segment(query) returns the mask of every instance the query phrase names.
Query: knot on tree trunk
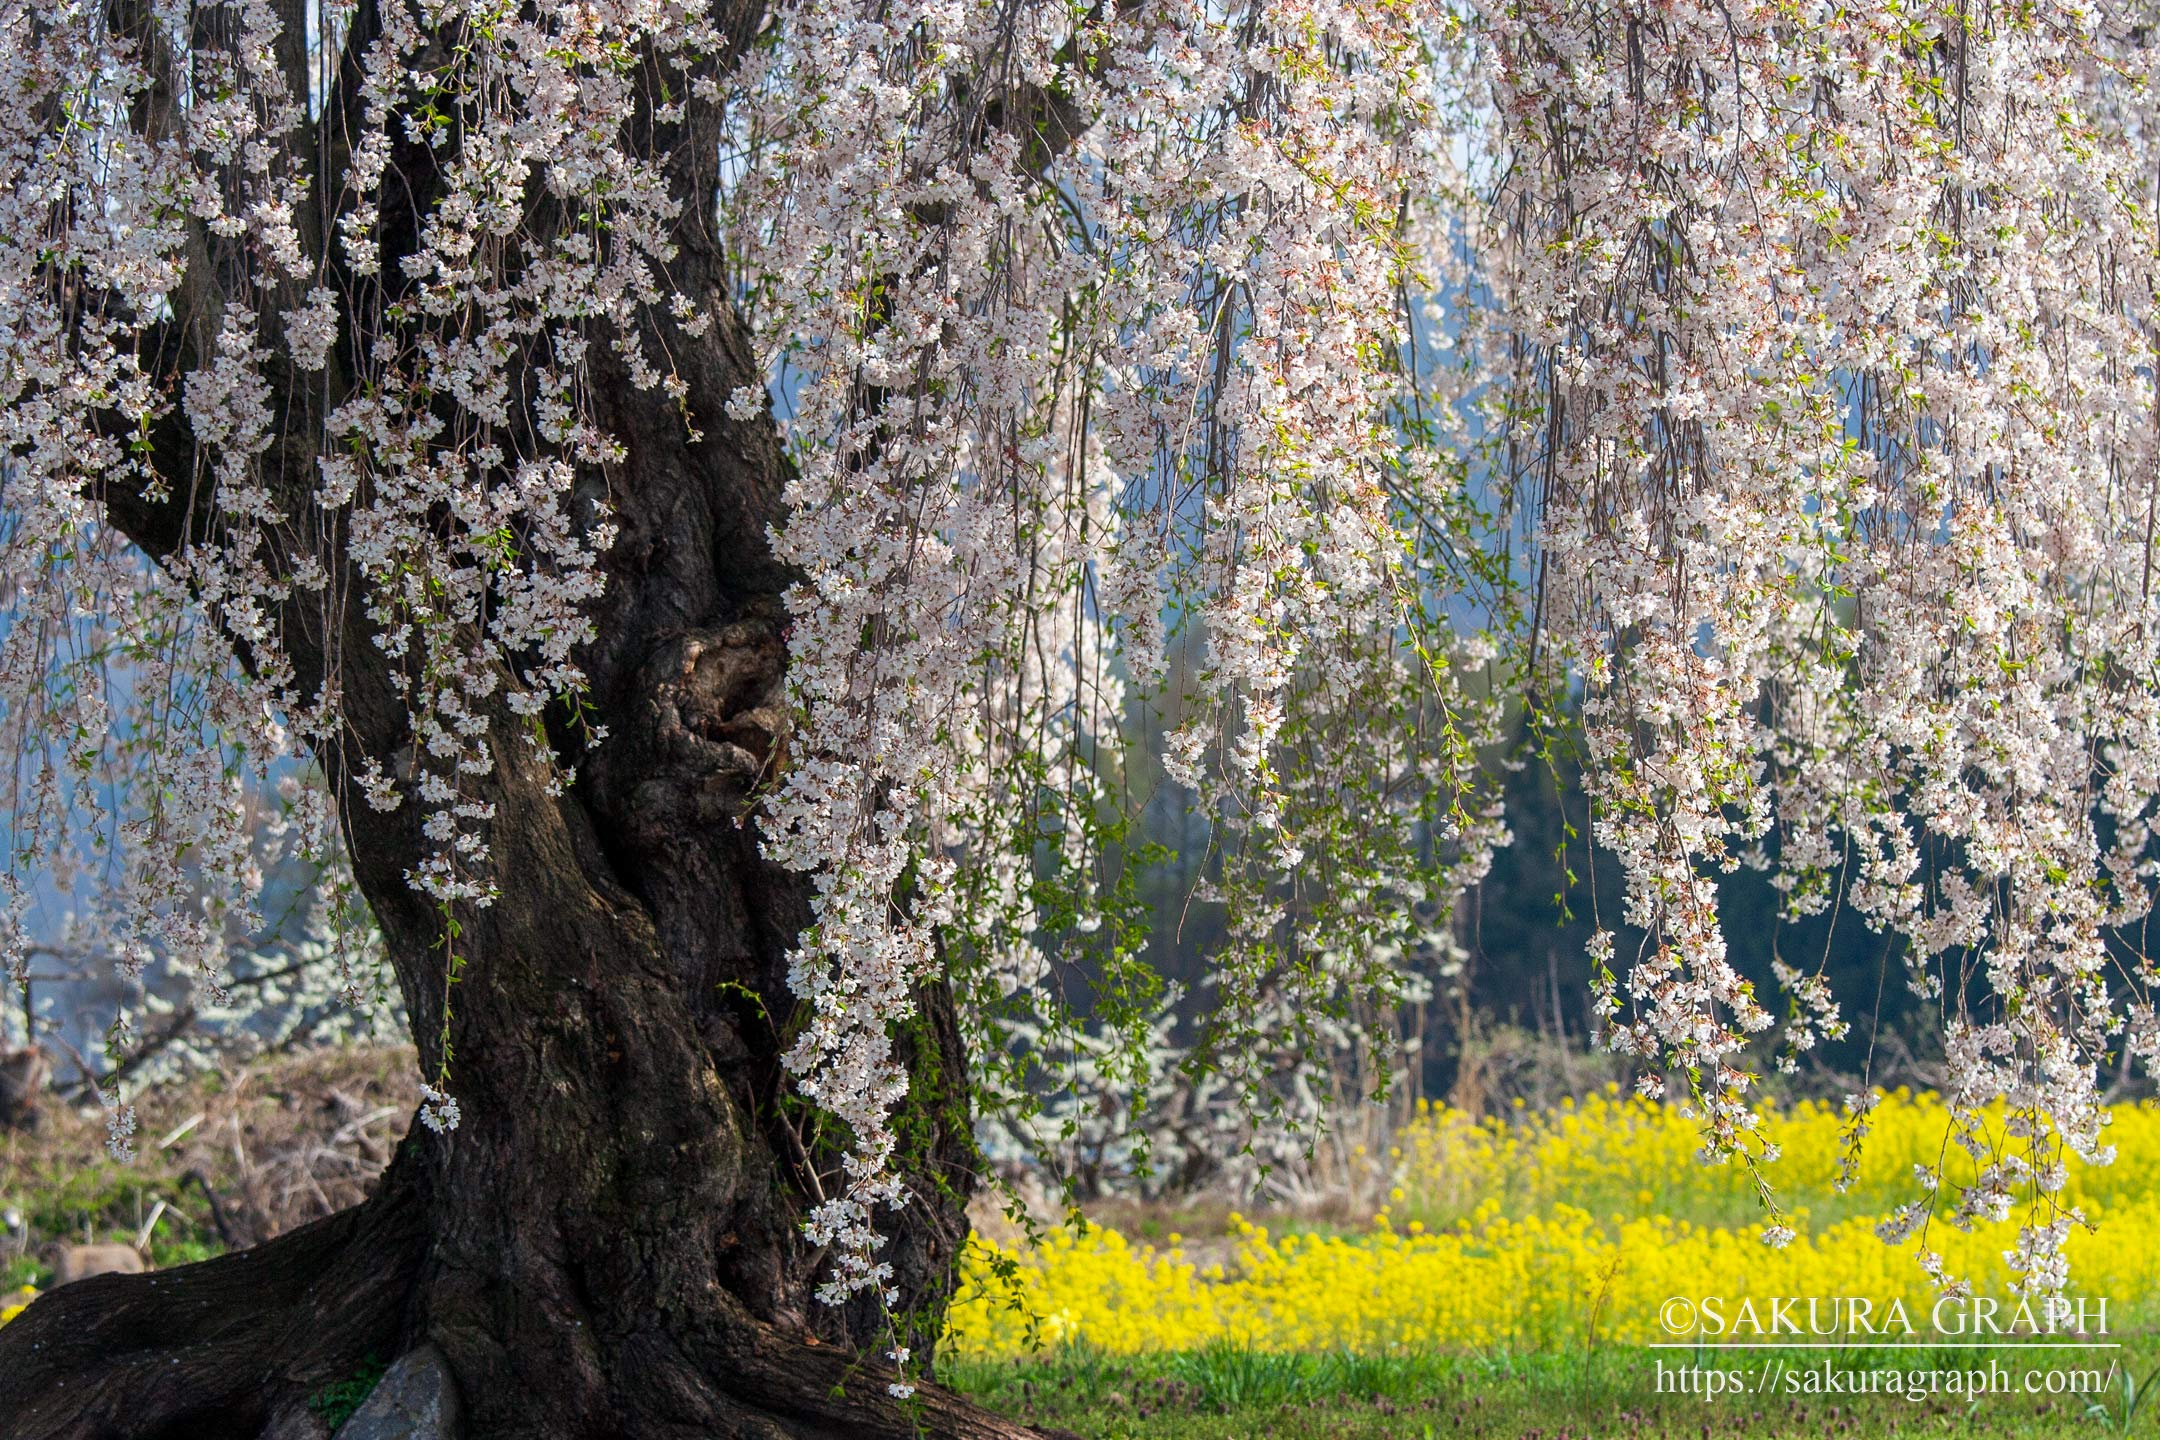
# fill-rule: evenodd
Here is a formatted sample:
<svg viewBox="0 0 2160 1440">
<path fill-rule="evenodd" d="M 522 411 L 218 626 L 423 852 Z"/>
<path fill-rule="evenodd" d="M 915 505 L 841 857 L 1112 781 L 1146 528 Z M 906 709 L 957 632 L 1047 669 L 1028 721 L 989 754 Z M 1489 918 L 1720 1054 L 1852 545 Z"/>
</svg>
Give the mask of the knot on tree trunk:
<svg viewBox="0 0 2160 1440">
<path fill-rule="evenodd" d="M 777 624 L 753 617 L 717 627 L 685 631 L 661 642 L 644 666 L 643 688 L 654 710 L 653 742 L 664 770 L 648 779 L 645 786 L 671 786 L 689 793 L 666 797 L 675 803 L 652 806 L 653 812 L 692 821 L 741 820 L 753 807 L 760 784 L 777 771 L 783 758 L 787 717 L 784 676 L 787 650 Z"/>
</svg>

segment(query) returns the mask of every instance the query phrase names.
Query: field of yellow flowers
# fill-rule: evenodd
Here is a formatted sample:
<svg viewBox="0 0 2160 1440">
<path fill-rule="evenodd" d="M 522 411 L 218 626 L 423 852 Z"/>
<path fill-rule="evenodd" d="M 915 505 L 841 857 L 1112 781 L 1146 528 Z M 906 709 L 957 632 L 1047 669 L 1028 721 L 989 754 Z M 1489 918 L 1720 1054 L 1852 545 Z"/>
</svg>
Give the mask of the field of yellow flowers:
<svg viewBox="0 0 2160 1440">
<path fill-rule="evenodd" d="M 1697 1126 L 1677 1108 L 1611 1092 L 1546 1113 L 1519 1111 L 1480 1122 L 1436 1106 L 1420 1114 L 1385 1161 L 1395 1176 L 1390 1202 L 1362 1232 L 1280 1232 L 1233 1216 L 1228 1244 L 1148 1246 L 1102 1227 L 1052 1229 L 1032 1248 L 975 1241 L 949 1322 L 948 1354 L 979 1361 L 1021 1355 L 1036 1341 L 1122 1355 L 1230 1346 L 1261 1351 L 1536 1351 L 1673 1338 L 1660 1330 L 1660 1308 L 1670 1296 L 1861 1296 L 1927 1317 L 1937 1293 L 1917 1263 L 1916 1240 L 1891 1248 L 1874 1235 L 1878 1218 L 1920 1195 L 1914 1165 L 1943 1159 L 1949 1118 L 1937 1098 L 1898 1091 L 1882 1099 L 1853 1181 L 1842 1194 L 1832 1184 L 1844 1147 L 1838 1110 L 1807 1101 L 1772 1113 L 1766 1130 L 1783 1155 L 1765 1171 L 1797 1237 L 1781 1250 L 1761 1243 L 1766 1218 L 1745 1168 L 1699 1163 Z M 2072 1166 L 2065 1197 L 2098 1225 L 2070 1240 L 2071 1294 L 2108 1299 L 2111 1331 L 2147 1330 L 2160 1313 L 2160 1107 L 2118 1106 L 2107 1136 L 2119 1153 L 2111 1167 Z M 2015 1219 L 1962 1234 L 1938 1218 L 1923 1238 L 1978 1294 L 2005 1294 Z"/>
<path fill-rule="evenodd" d="M 1948 1118 L 1937 1098 L 1899 1091 L 1882 1099 L 1853 1182 L 1841 1193 L 1832 1183 L 1844 1145 L 1839 1112 L 1809 1101 L 1771 1112 L 1766 1129 L 1783 1154 L 1766 1172 L 1796 1238 L 1783 1249 L 1766 1247 L 1754 1181 L 1741 1166 L 1700 1164 L 1697 1127 L 1679 1108 L 1608 1092 L 1546 1112 L 1516 1110 L 1480 1121 L 1438 1106 L 1424 1109 L 1389 1155 L 1372 1158 L 1392 1179 L 1388 1205 L 1357 1230 L 1259 1224 L 1233 1216 L 1228 1235 L 1146 1244 L 1100 1226 L 1049 1228 L 1034 1246 L 972 1240 L 942 1354 L 964 1363 L 1018 1360 L 1043 1346 L 1115 1357 L 1236 1350 L 1279 1355 L 1544 1354 L 1673 1338 L 1659 1327 L 1669 1297 L 1861 1296 L 1924 1316 L 1937 1297 L 1916 1261 L 1916 1242 L 1886 1247 L 1873 1232 L 1878 1218 L 1920 1195 L 1913 1167 L 1943 1159 Z M 2117 1106 L 2107 1136 L 2119 1155 L 2110 1167 L 2071 1166 L 2065 1197 L 2096 1223 L 2069 1242 L 2072 1294 L 2108 1299 L 2111 1331 L 2147 1335 L 2160 1330 L 2160 1105 Z M 1980 1293 L 2004 1293 L 2015 1219 L 1964 1234 L 1938 1219 L 1923 1239 Z M 18 1315 L 35 1290 L 0 1290 L 0 1325 Z"/>
</svg>

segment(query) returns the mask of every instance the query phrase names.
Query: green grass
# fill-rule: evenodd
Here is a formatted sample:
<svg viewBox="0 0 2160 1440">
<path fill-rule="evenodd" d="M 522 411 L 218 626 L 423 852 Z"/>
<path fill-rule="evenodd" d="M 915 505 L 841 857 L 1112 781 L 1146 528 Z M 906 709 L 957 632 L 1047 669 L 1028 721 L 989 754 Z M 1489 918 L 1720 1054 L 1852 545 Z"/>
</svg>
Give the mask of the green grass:
<svg viewBox="0 0 2160 1440">
<path fill-rule="evenodd" d="M 367 1356 L 358 1372 L 351 1377 L 326 1385 L 309 1399 L 309 1409 L 331 1430 L 336 1430 L 358 1410 L 381 1380 L 388 1367 L 373 1353 Z"/>
<path fill-rule="evenodd" d="M 161 1196 L 178 1198 L 186 1193 L 174 1178 L 146 1166 L 132 1168 L 101 1158 L 73 1169 L 41 1156 L 21 1161 L 6 1178 L 3 1195 L 21 1210 L 31 1235 L 64 1241 L 131 1242 Z M 224 1249 L 205 1212 L 185 1216 L 169 1207 L 150 1237 L 147 1259 L 153 1268 L 166 1269 L 208 1258 Z M 0 1290 L 26 1283 L 44 1286 L 50 1274 L 39 1255 L 33 1253 L 0 1259 Z M 189 1194 L 191 1212 L 202 1212 L 201 1203 Z"/>
<path fill-rule="evenodd" d="M 2120 1371 L 2110 1376 L 2107 1396 L 1933 1396 L 1919 1403 L 1899 1397 L 1780 1393 L 1719 1397 L 1659 1392 L 1656 1356 L 1619 1348 L 1591 1355 L 1395 1356 L 1272 1353 L 1225 1349 L 1118 1358 L 1080 1349 L 1059 1350 L 1022 1362 L 947 1362 L 938 1378 L 1008 1416 L 1102 1440 L 1529 1440 L 1751 1440 L 1755 1437 L 1831 1437 L 1848 1440 L 1949 1436 L 2002 1440 L 2160 1434 L 2154 1411 L 2140 1406 L 2124 1431 Z M 2028 1368 L 2107 1368 L 2116 1353 L 2142 1380 L 2160 1347 L 2145 1343 L 2094 1360 L 2067 1352 L 2007 1356 L 2005 1364 L 2015 1376 Z M 1874 1359 L 1887 1370 L 1967 1369 L 1973 1352 L 1902 1351 Z M 1711 1356 L 1707 1365 L 1742 1368 L 1755 1386 L 1772 1383 L 1774 1356 L 1753 1353 L 1735 1362 Z M 1822 1362 L 1821 1352 L 1784 1352 L 1787 1373 L 1812 1374 Z M 2107 1415 L 2089 1413 L 2096 1399 L 2104 1399 Z"/>
</svg>

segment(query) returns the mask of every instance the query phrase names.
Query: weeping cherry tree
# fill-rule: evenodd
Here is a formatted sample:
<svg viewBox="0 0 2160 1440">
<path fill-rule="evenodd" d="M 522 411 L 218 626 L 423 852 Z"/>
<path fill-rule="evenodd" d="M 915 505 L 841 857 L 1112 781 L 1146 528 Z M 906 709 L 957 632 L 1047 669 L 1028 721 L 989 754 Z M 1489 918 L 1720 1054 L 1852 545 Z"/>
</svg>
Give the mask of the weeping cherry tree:
<svg viewBox="0 0 2160 1440">
<path fill-rule="evenodd" d="M 120 964 L 191 964 L 210 990 L 264 883 L 248 797 L 284 785 L 292 852 L 348 871 L 395 976 L 427 1085 L 416 1125 L 368 1203 L 245 1252 L 175 1272 L 66 1286 L 0 1332 L 0 1413 L 21 1436 L 254 1436 L 296 1423 L 322 1385 L 427 1342 L 443 1355 L 476 1436 L 1018 1435 L 927 1379 L 978 1172 L 977 1117 L 1037 1113 L 1077 1056 L 1094 1083 L 1145 1096 L 1172 999 L 1148 969 L 1133 818 L 1155 773 L 1209 822 L 1204 890 L 1224 933 L 1179 1044 L 1263 1131 L 1317 1123 L 1306 1064 L 1352 1042 L 1384 1060 L 1420 949 L 1507 838 L 1497 777 L 1520 720 L 1580 721 L 1595 844 L 1626 880 L 1587 957 L 1608 1044 L 1683 1085 L 1711 1159 L 1754 1169 L 1784 1240 L 1751 1086 L 1846 1023 L 1822 976 L 1782 964 L 1764 994 L 1729 963 L 1716 905 L 1721 871 L 1767 868 L 1796 916 L 1840 902 L 1892 937 L 1943 1030 L 1958 1153 L 1888 1226 L 1947 1285 L 1928 1228 L 2017 1218 L 2020 1284 L 2061 1288 L 2065 1163 L 2107 1159 L 2098 1073 L 2160 1049 L 2144 953 L 2160 775 L 2154 32 L 2138 5 L 1525 0 L 952 0 L 898 7 L 858 0 L 27 0 L 0 12 L 0 716 L 11 751 L 4 954 L 19 975 L 38 875 L 54 868 Z M 1131 749 L 1148 705 L 1175 712 L 1157 754 Z M 115 1150 L 132 1144 L 128 1095 L 106 1095 Z"/>
</svg>

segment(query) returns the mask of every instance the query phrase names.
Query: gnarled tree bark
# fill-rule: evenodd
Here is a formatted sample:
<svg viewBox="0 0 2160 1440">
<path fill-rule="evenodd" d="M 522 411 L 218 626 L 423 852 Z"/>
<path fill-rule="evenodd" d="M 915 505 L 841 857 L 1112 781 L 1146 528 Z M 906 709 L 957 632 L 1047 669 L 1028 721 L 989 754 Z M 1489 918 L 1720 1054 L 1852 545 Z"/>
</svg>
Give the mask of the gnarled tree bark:
<svg viewBox="0 0 2160 1440">
<path fill-rule="evenodd" d="M 158 1275 L 100 1277 L 44 1295 L 0 1334 L 0 1435 L 10 1440 L 235 1440 L 287 1420 L 327 1385 L 430 1340 L 447 1356 L 473 1437 L 1009 1437 L 1027 1433 L 929 1385 L 906 1403 L 889 1395 L 888 1318 L 869 1300 L 834 1308 L 812 1298 L 822 1258 L 805 1244 L 801 1222 L 835 1153 L 787 1104 L 788 951 L 809 916 L 807 881 L 762 859 L 754 827 L 755 792 L 782 759 L 785 574 L 766 540 L 779 511 L 784 462 L 770 424 L 729 419 L 725 397 L 758 377 L 740 323 L 726 306 L 703 336 L 657 332 L 688 386 L 697 439 L 674 406 L 603 371 L 595 389 L 628 459 L 593 484 L 604 487 L 618 523 L 596 642 L 582 658 L 608 741 L 586 753 L 567 728 L 553 738 L 581 763 L 576 785 L 559 795 L 509 715 L 494 717 L 494 770 L 475 797 L 492 805 L 492 906 L 460 909 L 462 977 L 448 983 L 441 916 L 405 879 L 425 851 L 414 806 L 383 815 L 362 800 L 350 767 L 409 765 L 413 741 L 385 659 L 353 604 L 340 634 L 300 607 L 282 617 L 303 694 L 334 672 L 353 737 L 343 754 L 322 757 L 341 795 L 357 877 L 380 923 L 428 1073 L 448 1036 L 462 1124 L 446 1136 L 416 1126 L 368 1203 L 253 1249 Z M 931 985 L 902 1049 L 914 1076 L 909 1206 L 884 1218 L 908 1343 L 927 1356 L 953 1283 L 975 1161 L 951 994 Z M 168 557 L 218 524 L 207 498 L 176 487 L 174 499 L 108 494 L 111 520 L 153 557 Z M 307 513 L 320 423 L 340 370 L 284 392 L 288 514 Z M 172 374 L 205 353 L 222 309 L 214 275 L 192 276 L 145 367 Z M 399 156 L 402 184 L 385 188 L 383 285 L 395 285 L 428 204 L 432 158 L 422 149 Z M 678 287 L 717 299 L 728 293 L 707 204 L 685 204 Z M 718 117 L 694 107 L 668 144 L 686 197 L 713 193 Z M 193 474 L 193 441 L 176 412 L 152 436 L 164 474 Z M 357 54 L 379 23 L 363 2 L 324 126 L 347 113 Z M 110 20 L 148 46 L 167 45 L 147 4 L 117 0 Z M 153 92 L 134 121 L 154 129 L 173 97 Z M 725 6 L 735 35 L 755 29 L 758 5 Z M 328 132 L 305 141 L 334 170 L 342 139 Z M 313 194 L 334 204 L 332 176 L 319 176 Z M 295 34 L 305 7 L 284 1 Z"/>
</svg>

